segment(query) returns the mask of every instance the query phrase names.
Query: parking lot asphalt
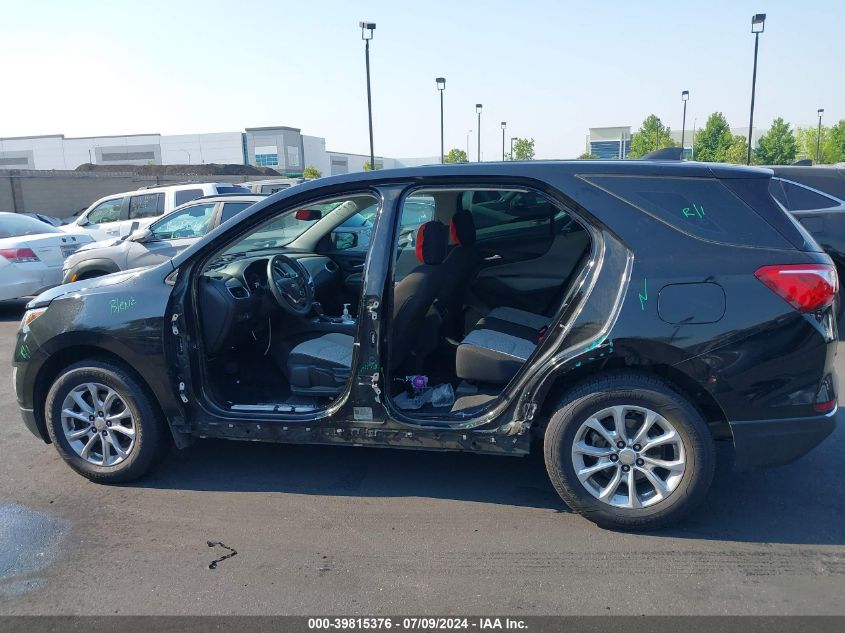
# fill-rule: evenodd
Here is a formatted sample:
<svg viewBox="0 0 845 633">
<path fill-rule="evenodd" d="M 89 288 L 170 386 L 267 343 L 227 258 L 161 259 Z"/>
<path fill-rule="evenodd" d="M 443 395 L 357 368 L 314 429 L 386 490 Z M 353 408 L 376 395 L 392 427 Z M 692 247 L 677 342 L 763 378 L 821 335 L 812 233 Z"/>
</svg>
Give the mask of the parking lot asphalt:
<svg viewBox="0 0 845 633">
<path fill-rule="evenodd" d="M 65 466 L 52 447 L 39 442 L 23 427 L 11 387 L 9 359 L 23 303 L 0 303 L 0 431 L 0 613 L 15 614 L 655 614 L 845 614 L 845 429 L 841 426 L 824 443 L 794 465 L 739 475 L 721 467 L 704 506 L 679 528 L 643 536 L 602 530 L 569 511 L 552 489 L 539 456 L 518 458 L 337 447 L 310 447 L 202 440 L 184 451 L 173 451 L 151 476 L 130 485 L 109 487 L 90 483 Z"/>
</svg>

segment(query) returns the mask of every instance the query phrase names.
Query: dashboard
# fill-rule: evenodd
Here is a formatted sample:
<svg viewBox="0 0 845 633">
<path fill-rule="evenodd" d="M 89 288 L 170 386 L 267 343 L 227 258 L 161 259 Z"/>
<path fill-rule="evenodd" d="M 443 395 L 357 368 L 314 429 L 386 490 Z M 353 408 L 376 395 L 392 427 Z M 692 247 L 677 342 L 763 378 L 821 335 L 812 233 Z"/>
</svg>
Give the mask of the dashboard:
<svg viewBox="0 0 845 633">
<path fill-rule="evenodd" d="M 198 297 L 204 341 L 208 352 L 213 354 L 218 352 L 228 345 L 236 344 L 239 336 L 247 335 L 260 322 L 282 312 L 268 287 L 267 268 L 270 259 L 275 253 L 264 253 L 245 256 L 236 259 L 213 262 L 199 278 Z M 284 252 L 284 254 L 302 264 L 312 279 L 317 297 L 340 276 L 338 265 L 328 257 L 309 253 Z"/>
</svg>

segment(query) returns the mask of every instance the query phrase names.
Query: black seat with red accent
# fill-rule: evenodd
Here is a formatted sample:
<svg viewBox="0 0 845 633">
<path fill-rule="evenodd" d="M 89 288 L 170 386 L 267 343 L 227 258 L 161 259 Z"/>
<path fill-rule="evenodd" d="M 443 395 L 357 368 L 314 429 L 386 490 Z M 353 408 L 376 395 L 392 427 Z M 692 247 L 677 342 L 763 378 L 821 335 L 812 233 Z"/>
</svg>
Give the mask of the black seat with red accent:
<svg viewBox="0 0 845 633">
<path fill-rule="evenodd" d="M 440 290 L 446 282 L 450 273 L 443 264 L 446 257 L 448 234 L 446 226 L 438 221 L 429 221 L 418 228 L 415 251 L 420 264 L 394 286 L 390 363 L 392 370 L 406 364 L 411 369 L 421 367 L 422 361 L 437 345 L 440 320 L 434 311 L 430 311 Z"/>
<path fill-rule="evenodd" d="M 447 271 L 446 279 L 437 296 L 437 308 L 446 319 L 456 320 L 461 311 L 466 293 L 470 282 L 477 272 L 479 256 L 476 246 L 476 228 L 472 214 L 467 209 L 457 211 L 453 216 L 450 225 L 450 236 L 455 245 L 448 254 L 442 265 Z"/>
</svg>

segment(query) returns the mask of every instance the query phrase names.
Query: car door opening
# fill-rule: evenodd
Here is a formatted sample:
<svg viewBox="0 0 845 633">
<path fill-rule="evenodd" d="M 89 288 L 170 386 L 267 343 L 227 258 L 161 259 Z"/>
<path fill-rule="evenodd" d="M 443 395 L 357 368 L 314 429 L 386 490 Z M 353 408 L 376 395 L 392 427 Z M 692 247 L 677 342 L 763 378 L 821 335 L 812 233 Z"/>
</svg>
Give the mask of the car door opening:
<svg viewBox="0 0 845 633">
<path fill-rule="evenodd" d="M 371 194 L 359 194 L 323 200 L 277 214 L 209 257 L 196 281 L 196 312 L 202 341 L 200 359 L 205 389 L 212 402 L 223 409 L 246 412 L 300 413 L 326 408 L 345 391 L 350 379 L 357 320 L 353 302 L 357 307 L 373 221 L 380 205 Z M 354 262 L 355 278 L 337 261 Z"/>
<path fill-rule="evenodd" d="M 520 189 L 486 187 L 477 189 L 418 189 L 402 201 L 393 271 L 388 375 L 390 399 L 395 407 L 411 418 L 425 419 L 456 414 L 465 419 L 496 401 L 513 377 L 542 345 L 576 279 L 586 264 L 591 250 L 590 233 L 562 206 L 539 193 Z M 414 224 L 408 216 L 416 216 L 421 201 L 430 201 L 431 211 L 425 221 Z"/>
</svg>

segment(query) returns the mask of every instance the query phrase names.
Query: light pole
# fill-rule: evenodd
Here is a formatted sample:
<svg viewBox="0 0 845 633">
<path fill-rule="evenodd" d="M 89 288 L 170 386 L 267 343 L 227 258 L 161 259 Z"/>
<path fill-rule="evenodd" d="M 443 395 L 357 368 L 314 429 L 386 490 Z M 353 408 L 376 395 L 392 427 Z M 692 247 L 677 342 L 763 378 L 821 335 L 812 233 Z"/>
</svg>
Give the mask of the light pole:
<svg viewBox="0 0 845 633">
<path fill-rule="evenodd" d="M 752 82 L 750 113 L 747 149 L 747 164 L 750 165 L 752 146 L 752 134 L 756 84 L 757 62 L 759 39 L 759 34 L 764 32 L 766 14 L 755 14 L 752 18 L 751 31 L 755 36 L 754 56 Z"/>
<path fill-rule="evenodd" d="M 470 129 L 467 133 L 466 143 L 466 147 L 467 163 L 469 160 L 469 153 L 470 149 L 469 142 L 469 135 L 474 131 Z"/>
<path fill-rule="evenodd" d="M 476 106 L 477 117 L 478 121 L 477 128 L 477 162 L 481 162 L 480 138 L 481 136 L 481 120 L 482 104 L 478 103 Z"/>
<path fill-rule="evenodd" d="M 513 150 L 514 143 L 517 139 L 519 137 L 511 137 L 510 142 L 510 158 L 513 162 L 514 158 L 514 148 Z"/>
<path fill-rule="evenodd" d="M 92 148 L 89 148 L 89 160 L 90 164 L 95 164 L 94 159 L 92 153 Z"/>
<path fill-rule="evenodd" d="M 188 164 L 191 164 L 191 156 L 189 151 L 184 149 L 180 151 L 182 151 L 187 154 L 188 160 Z"/>
<path fill-rule="evenodd" d="M 693 131 L 693 135 L 691 153 L 691 159 L 695 161 L 695 150 L 696 130 L 697 118 L 694 118 Z"/>
<path fill-rule="evenodd" d="M 817 112 L 819 121 L 818 123 L 817 136 L 817 145 L 816 160 L 816 164 L 820 164 L 820 144 L 821 126 L 822 116 L 824 112 L 824 108 L 820 108 Z"/>
<path fill-rule="evenodd" d="M 437 77 L 436 82 L 437 88 L 440 94 L 440 113 L 441 159 L 441 163 L 445 162 L 444 131 L 444 103 L 443 98 L 446 80 L 442 77 Z"/>
<path fill-rule="evenodd" d="M 504 122 L 501 122 L 502 136 L 502 161 L 505 161 L 505 142 L 506 122 L 502 121 Z"/>
<path fill-rule="evenodd" d="M 360 21 L 359 23 L 362 33 L 362 38 L 365 42 L 365 52 L 367 92 L 369 130 L 370 152 L 370 165 L 372 170 L 376 169 L 374 157 L 373 134 L 371 94 L 369 48 L 370 41 L 373 37 L 373 32 L 377 25 L 373 22 Z"/>
<path fill-rule="evenodd" d="M 681 147 L 682 151 L 681 156 L 683 158 L 685 147 L 684 143 L 685 137 L 685 120 L 686 116 L 687 102 L 689 98 L 689 91 L 685 89 L 682 93 L 683 109 L 682 130 Z"/>
</svg>

